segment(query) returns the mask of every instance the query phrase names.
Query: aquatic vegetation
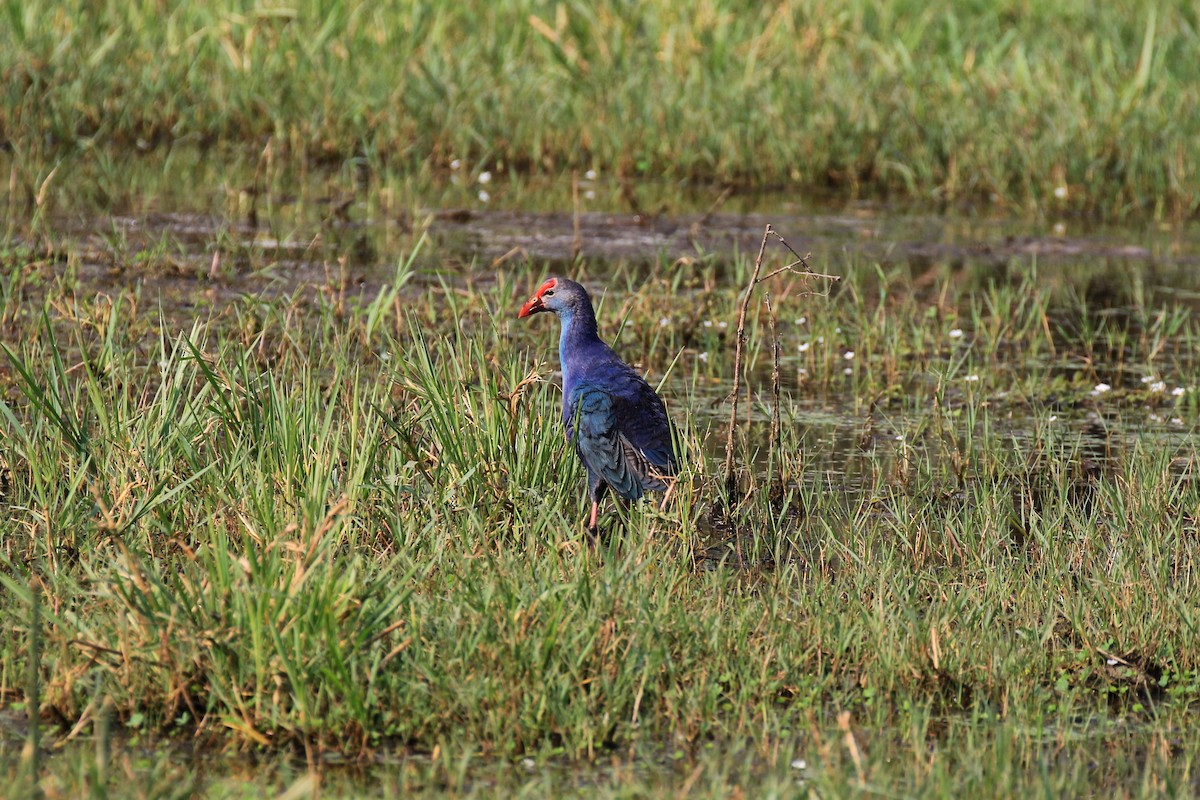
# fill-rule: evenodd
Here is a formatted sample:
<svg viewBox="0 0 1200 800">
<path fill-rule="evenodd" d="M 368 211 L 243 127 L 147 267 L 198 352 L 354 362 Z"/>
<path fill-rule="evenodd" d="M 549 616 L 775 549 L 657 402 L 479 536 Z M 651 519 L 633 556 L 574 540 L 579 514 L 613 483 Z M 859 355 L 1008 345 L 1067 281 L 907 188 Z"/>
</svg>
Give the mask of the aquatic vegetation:
<svg viewBox="0 0 1200 800">
<path fill-rule="evenodd" d="M 1161 293 L 1123 264 L 1097 306 L 1081 288 L 1098 279 L 1093 261 L 1047 271 L 1028 261 L 934 264 L 926 273 L 852 256 L 824 268 L 843 277 L 827 291 L 794 274 L 769 282 L 775 325 L 758 295 L 748 305 L 744 359 L 749 406 L 736 430 L 734 483 L 721 476 L 737 313 L 751 266 L 745 255 L 712 256 L 687 268 L 581 261 L 578 273 L 605 274 L 609 291 L 596 298 L 602 336 L 637 354 L 694 451 L 664 512 L 645 505 L 604 515 L 617 534 L 596 553 L 584 543 L 581 469 L 554 425 L 561 400 L 541 333 L 519 325 L 510 313 L 544 278 L 541 263 L 457 265 L 453 243 L 430 241 L 388 255 L 394 267 L 351 282 L 345 266 L 290 275 L 250 248 L 240 271 L 174 270 L 211 246 L 169 236 L 114 277 L 85 266 L 94 245 L 44 226 L 63 262 L 10 246 L 0 287 L 5 354 L 0 374 L 0 628 L 0 690 L 14 719 L 36 697 L 45 738 L 80 730 L 100 738 L 200 741 L 214 748 L 405 761 L 406 768 L 372 780 L 479 792 L 484 785 L 562 786 L 577 769 L 598 796 L 633 786 L 691 788 L 716 796 L 732 786 L 851 792 L 868 785 L 921 794 L 1106 786 L 1117 795 L 1193 789 L 1200 650 L 1196 649 L 1196 443 L 1200 330 L 1183 294 Z M 17 753 L 28 737 L 0 734 L 0 772 L 26 781 Z M 193 767 L 167 759 L 145 765 L 147 776 L 184 786 Z M 56 781 L 89 774 L 95 755 L 74 753 Z M 772 328 L 780 341 L 779 399 L 771 392 Z M 638 772 L 626 779 L 592 771 L 610 761 Z M 303 778 L 279 767 L 279 789 Z"/>
</svg>

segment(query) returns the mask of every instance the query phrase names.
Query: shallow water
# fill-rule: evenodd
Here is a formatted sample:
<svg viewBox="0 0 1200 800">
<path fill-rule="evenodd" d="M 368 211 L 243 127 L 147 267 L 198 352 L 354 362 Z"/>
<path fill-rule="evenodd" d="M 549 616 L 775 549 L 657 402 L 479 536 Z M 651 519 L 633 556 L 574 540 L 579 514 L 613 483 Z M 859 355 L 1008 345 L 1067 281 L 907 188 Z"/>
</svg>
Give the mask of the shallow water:
<svg viewBox="0 0 1200 800">
<path fill-rule="evenodd" d="M 272 277 L 294 285 L 325 278 L 329 260 L 343 257 L 357 282 L 382 283 L 392 276 L 397 259 L 407 253 L 417 232 L 425 231 L 451 263 L 424 269 L 452 279 L 464 269 L 511 268 L 531 260 L 555 268 L 568 267 L 578 256 L 586 260 L 588 275 L 602 279 L 615 264 L 636 265 L 680 264 L 756 253 L 768 222 L 802 255 L 809 256 L 816 271 L 866 263 L 886 267 L 903 266 L 917 280 L 934 265 L 954 270 L 990 269 L 1003 278 L 1010 265 L 1038 264 L 1048 278 L 1062 274 L 1096 283 L 1139 273 L 1154 290 L 1185 301 L 1200 302 L 1200 226 L 1143 229 L 1094 227 L 1073 235 L 1048 231 L 1042 222 L 917 215 L 864 205 L 837 213 L 772 212 L 774 198 L 764 197 L 761 210 L 746 213 L 682 214 L 649 218 L 628 212 L 544 213 L 490 209 L 419 209 L 408 220 L 371 216 L 370 209 L 348 206 L 345 218 L 312 220 L 306 225 L 282 213 L 274 219 L 252 221 L 182 209 L 137 215 L 96 213 L 88 218 L 59 218 L 51 227 L 72 237 L 99 279 L 106 263 L 123 249 L 138 253 L 169 242 L 173 263 L 188 277 L 212 273 L 250 285 L 257 275 L 213 268 L 213 254 L 270 265 Z"/>
<path fill-rule="evenodd" d="M 393 274 L 396 259 L 410 250 L 414 235 L 426 231 L 460 267 L 520 263 L 526 259 L 566 265 L 582 254 L 589 274 L 602 278 L 615 263 L 656 264 L 757 252 L 765 224 L 770 223 L 802 254 L 812 253 L 815 268 L 835 270 L 849 263 L 903 265 L 916 277 L 935 264 L 957 269 L 1037 263 L 1059 271 L 1086 265 L 1085 277 L 1139 271 L 1158 289 L 1197 299 L 1200 287 L 1200 224 L 1145 221 L 1118 226 L 1075 217 L 1067 209 L 1045 208 L 1037 217 L 1015 218 L 998 206 L 932 211 L 875 200 L 843 200 L 811 196 L 783 189 L 754 193 L 716 186 L 627 181 L 615 178 L 496 176 L 481 184 L 462 173 L 410 175 L 371 172 L 359 162 L 323 169 L 277 167 L 246 152 L 217 152 L 181 147 L 167 152 L 136 155 L 116 161 L 85 153 L 64 162 L 45 190 L 48 198 L 40 210 L 0 185 L 0 203 L 8 212 L 11 243 L 35 215 L 49 221 L 48 229 L 94 248 L 94 255 L 169 243 L 181 269 L 191 274 L 208 272 L 214 251 L 272 263 L 276 278 L 301 282 L 315 278 L 324 261 L 346 256 L 350 270 L 363 281 L 384 281 Z M 453 273 L 455 264 L 441 264 L 440 274 Z"/>
</svg>

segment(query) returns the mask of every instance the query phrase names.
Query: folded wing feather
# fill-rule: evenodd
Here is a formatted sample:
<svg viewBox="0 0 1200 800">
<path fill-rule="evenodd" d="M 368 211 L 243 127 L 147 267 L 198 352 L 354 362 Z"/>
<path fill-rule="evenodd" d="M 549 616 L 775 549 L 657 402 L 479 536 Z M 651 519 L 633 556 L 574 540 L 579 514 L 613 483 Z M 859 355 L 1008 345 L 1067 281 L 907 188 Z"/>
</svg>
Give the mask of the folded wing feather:
<svg viewBox="0 0 1200 800">
<path fill-rule="evenodd" d="M 660 477 L 674 472 L 675 464 L 670 425 L 661 401 L 644 381 L 635 375 L 636 381 L 627 380 L 616 388 L 625 390 L 620 393 L 588 383 L 579 384 L 569 399 L 569 414 L 575 424 L 567 426 L 593 485 L 604 482 L 625 499 L 636 500 L 647 490 L 663 490 L 667 486 Z"/>
</svg>

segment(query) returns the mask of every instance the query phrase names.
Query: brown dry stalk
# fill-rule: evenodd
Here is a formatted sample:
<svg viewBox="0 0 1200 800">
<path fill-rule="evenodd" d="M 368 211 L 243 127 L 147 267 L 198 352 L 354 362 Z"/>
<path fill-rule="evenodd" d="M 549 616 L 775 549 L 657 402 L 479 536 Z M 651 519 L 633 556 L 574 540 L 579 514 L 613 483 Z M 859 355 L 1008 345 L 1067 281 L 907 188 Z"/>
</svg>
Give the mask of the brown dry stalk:
<svg viewBox="0 0 1200 800">
<path fill-rule="evenodd" d="M 734 435 L 737 422 L 737 412 L 741 389 L 742 367 L 742 353 L 745 340 L 745 321 L 750 300 L 761 270 L 762 261 L 768 239 L 773 230 L 771 225 L 767 224 L 765 228 L 751 278 L 747 286 L 740 306 L 738 323 L 736 331 L 732 400 L 729 425 L 726 440 L 726 458 L 725 481 L 727 494 L 733 495 L 733 461 Z"/>
<path fill-rule="evenodd" d="M 731 410 L 726 439 L 725 483 L 727 494 L 732 496 L 734 488 L 733 464 L 734 438 L 738 415 L 738 405 L 741 396 L 743 347 L 745 343 L 745 322 L 751 297 L 756 285 L 782 273 L 789 272 L 809 278 L 822 278 L 832 281 L 840 280 L 840 276 L 817 273 L 811 270 L 806 256 L 802 256 L 780 235 L 774 230 L 771 224 L 766 224 L 750 280 L 747 285 L 740 305 L 735 344 L 735 354 Z M 775 238 L 795 256 L 795 261 L 760 277 L 763 259 L 767 243 L 771 236 Z M 771 312 L 771 331 L 774 353 L 772 382 L 775 399 L 775 409 L 772 422 L 772 442 L 777 441 L 778 434 L 779 392 L 778 385 L 779 349 L 774 326 L 774 316 Z M 767 305 L 770 313 L 770 301 L 768 296 Z"/>
</svg>

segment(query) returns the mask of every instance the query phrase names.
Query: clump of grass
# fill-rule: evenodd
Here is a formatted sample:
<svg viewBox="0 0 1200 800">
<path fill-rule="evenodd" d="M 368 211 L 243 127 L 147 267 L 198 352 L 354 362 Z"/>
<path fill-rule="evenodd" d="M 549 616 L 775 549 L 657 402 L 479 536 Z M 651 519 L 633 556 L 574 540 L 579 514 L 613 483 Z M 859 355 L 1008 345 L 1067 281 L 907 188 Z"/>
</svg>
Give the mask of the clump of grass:
<svg viewBox="0 0 1200 800">
<path fill-rule="evenodd" d="M 406 3 L 300 2 L 284 7 L 186 5 L 169 11 L 142 5 L 96 7 L 78 0 L 40 0 L 9 8 L 0 36 L 0 122 L 23 199 L 40 198 L 63 154 L 142 150 L 187 143 L 248 148 L 274 162 L 337 161 L 352 169 L 391 163 L 413 169 L 455 169 L 467 183 L 487 174 L 585 171 L 634 180 L 651 176 L 859 195 L 885 193 L 939 204 L 981 199 L 1008 207 L 1187 216 L 1198 202 L 1186 165 L 1196 161 L 1197 95 L 1193 13 L 1188 3 L 1089 5 L 1078 1 L 1037 8 L 911 2 L 788 3 L 759 7 L 723 0 L 684 12 L 672 3 L 561 5 L 554 12 L 517 0 L 414 11 Z"/>
</svg>

